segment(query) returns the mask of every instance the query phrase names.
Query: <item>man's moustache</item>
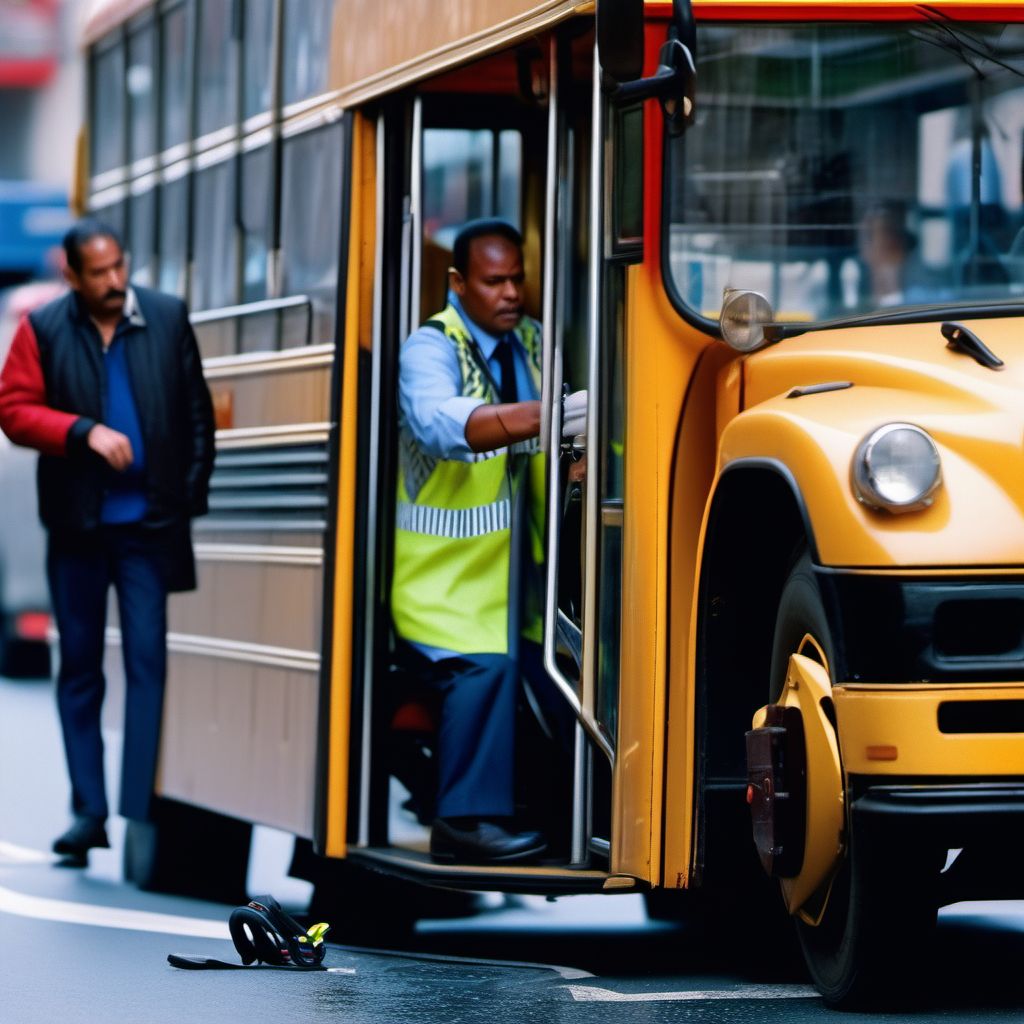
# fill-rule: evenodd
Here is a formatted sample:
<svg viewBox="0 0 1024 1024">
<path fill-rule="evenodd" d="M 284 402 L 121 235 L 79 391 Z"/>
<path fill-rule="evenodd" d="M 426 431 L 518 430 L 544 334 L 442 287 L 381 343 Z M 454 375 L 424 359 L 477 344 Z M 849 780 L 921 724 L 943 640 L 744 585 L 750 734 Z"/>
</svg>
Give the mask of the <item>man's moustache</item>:
<svg viewBox="0 0 1024 1024">
<path fill-rule="evenodd" d="M 111 289 L 104 295 L 103 301 L 115 298 L 123 299 L 126 298 L 126 291 L 118 289 Z"/>
</svg>

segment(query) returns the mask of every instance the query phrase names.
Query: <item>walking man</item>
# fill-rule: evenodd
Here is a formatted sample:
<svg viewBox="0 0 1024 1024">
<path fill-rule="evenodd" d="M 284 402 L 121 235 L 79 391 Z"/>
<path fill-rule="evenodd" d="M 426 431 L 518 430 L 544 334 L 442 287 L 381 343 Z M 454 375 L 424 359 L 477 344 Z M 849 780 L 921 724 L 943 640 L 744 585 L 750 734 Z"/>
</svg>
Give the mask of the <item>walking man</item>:
<svg viewBox="0 0 1024 1024">
<path fill-rule="evenodd" d="M 166 669 L 166 594 L 196 587 L 189 520 L 206 512 L 208 482 L 213 463 L 213 411 L 185 305 L 177 298 L 130 285 L 122 244 L 113 229 L 88 219 L 73 226 L 63 240 L 70 292 L 22 319 L 0 375 L 0 426 L 13 442 L 39 450 L 38 485 L 40 516 L 48 532 L 47 572 L 61 647 L 57 697 L 70 780 L 73 823 L 52 847 L 69 866 L 85 866 L 89 848 L 108 846 L 105 824 L 108 815 L 100 718 L 105 687 L 103 660 L 108 588 L 116 590 L 125 669 L 126 695 L 120 810 L 126 818 L 148 819 L 157 759 Z"/>
</svg>

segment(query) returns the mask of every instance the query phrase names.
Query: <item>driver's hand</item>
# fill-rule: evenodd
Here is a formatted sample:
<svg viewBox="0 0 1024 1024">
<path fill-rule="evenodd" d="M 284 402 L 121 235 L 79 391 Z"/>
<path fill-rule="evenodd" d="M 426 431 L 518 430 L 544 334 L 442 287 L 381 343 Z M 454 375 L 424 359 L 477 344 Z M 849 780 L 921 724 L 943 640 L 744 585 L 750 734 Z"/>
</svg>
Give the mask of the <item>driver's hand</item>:
<svg viewBox="0 0 1024 1024">
<path fill-rule="evenodd" d="M 562 439 L 570 440 L 585 434 L 587 428 L 588 394 L 587 390 L 580 390 L 563 397 Z"/>
</svg>

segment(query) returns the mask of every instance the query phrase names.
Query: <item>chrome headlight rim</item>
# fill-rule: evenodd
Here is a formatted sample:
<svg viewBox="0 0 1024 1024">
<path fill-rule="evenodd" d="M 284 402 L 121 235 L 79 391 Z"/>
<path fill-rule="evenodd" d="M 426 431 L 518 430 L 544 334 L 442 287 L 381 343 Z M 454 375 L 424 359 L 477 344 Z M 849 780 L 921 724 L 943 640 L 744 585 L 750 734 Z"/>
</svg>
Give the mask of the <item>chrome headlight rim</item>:
<svg viewBox="0 0 1024 1024">
<path fill-rule="evenodd" d="M 858 501 L 874 509 L 894 513 L 918 511 L 929 507 L 933 504 L 935 495 L 942 484 L 941 461 L 937 445 L 929 433 L 915 424 L 899 421 L 884 424 L 869 432 L 858 445 L 851 466 L 851 474 L 854 493 Z M 934 465 L 933 477 L 929 485 L 913 497 L 901 501 L 886 497 L 877 486 L 871 464 L 872 453 L 880 442 L 895 431 L 909 431 L 924 439 L 932 453 Z"/>
</svg>

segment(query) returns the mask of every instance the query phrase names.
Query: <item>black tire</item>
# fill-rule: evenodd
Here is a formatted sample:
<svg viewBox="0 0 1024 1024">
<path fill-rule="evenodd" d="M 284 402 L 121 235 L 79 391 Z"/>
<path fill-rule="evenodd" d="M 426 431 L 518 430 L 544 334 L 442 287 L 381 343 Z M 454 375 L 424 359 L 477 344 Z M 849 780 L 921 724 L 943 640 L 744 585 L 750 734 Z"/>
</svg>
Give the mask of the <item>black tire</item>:
<svg viewBox="0 0 1024 1024">
<path fill-rule="evenodd" d="M 895 1004 L 914 990 L 927 939 L 935 924 L 937 905 L 923 850 L 883 848 L 858 832 L 847 809 L 845 857 L 827 894 L 823 913 L 817 926 L 796 915 L 797 936 L 810 974 L 826 1003 L 837 1009 L 855 1010 Z M 771 660 L 770 699 L 775 702 L 782 693 L 789 657 L 798 651 L 805 636 L 812 636 L 832 675 L 834 645 L 808 550 L 799 551 L 780 598 Z M 806 645 L 801 652 L 821 660 L 813 645 Z"/>
<path fill-rule="evenodd" d="M 687 890 L 669 889 L 654 889 L 643 894 L 644 905 L 648 919 L 652 921 L 675 923 L 685 922 L 694 912 L 694 901 L 691 893 Z"/>
<path fill-rule="evenodd" d="M 246 889 L 251 833 L 251 824 L 211 811 L 162 798 L 155 798 L 151 819 L 145 822 L 129 820 L 126 829 L 123 859 L 124 878 L 144 890 L 182 895 L 236 905 L 245 904 L 249 898 Z"/>
</svg>

